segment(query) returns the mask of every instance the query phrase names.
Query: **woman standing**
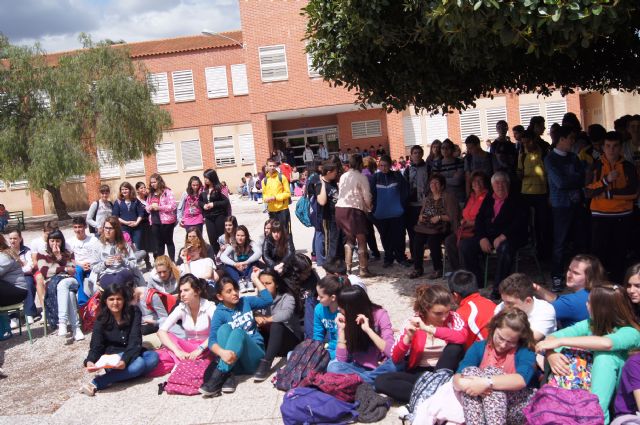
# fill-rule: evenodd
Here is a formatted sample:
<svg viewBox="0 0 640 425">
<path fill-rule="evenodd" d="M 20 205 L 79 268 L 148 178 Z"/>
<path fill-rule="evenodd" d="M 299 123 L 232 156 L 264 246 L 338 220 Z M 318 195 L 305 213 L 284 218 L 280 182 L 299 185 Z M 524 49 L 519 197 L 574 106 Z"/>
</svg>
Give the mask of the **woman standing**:
<svg viewBox="0 0 640 425">
<path fill-rule="evenodd" d="M 135 187 L 138 201 L 141 203 L 144 212 L 142 220 L 138 226 L 142 235 L 141 238 L 140 246 L 136 245 L 136 249 L 145 251 L 147 253 L 144 258 L 147 271 L 152 268 L 151 267 L 149 256 L 149 252 L 153 251 L 151 240 L 151 235 L 149 219 L 149 214 L 146 210 L 148 193 L 145 183 L 141 181 L 136 183 Z"/>
<path fill-rule="evenodd" d="M 454 145 L 452 141 L 447 138 L 442 144 L 442 158 L 434 163 L 433 171 L 444 176 L 446 180 L 446 191 L 456 196 L 457 200 L 461 205 L 465 203 L 466 194 L 465 183 L 464 164 L 463 160 L 454 156 Z"/>
<path fill-rule="evenodd" d="M 199 177 L 195 176 L 192 176 L 189 181 L 186 191 L 184 192 L 178 205 L 177 214 L 177 219 L 180 226 L 185 228 L 195 226 L 202 232 L 204 220 L 198 201 L 199 196 L 202 191 L 202 183 Z"/>
<path fill-rule="evenodd" d="M 442 154 L 441 150 L 442 142 L 436 138 L 430 145 L 430 152 L 426 160 L 427 165 L 429 170 L 432 170 L 434 167 L 436 162 L 442 159 Z"/>
<path fill-rule="evenodd" d="M 6 242 L 3 235 L 0 234 L 0 306 L 8 306 L 22 302 L 28 296 L 27 284 L 22 271 L 21 266 L 18 262 L 18 257 Z M 11 337 L 11 329 L 9 325 L 9 319 L 5 313 L 0 316 L 0 341 L 7 339 Z M 33 295 L 31 291 L 31 297 L 33 302 Z"/>
<path fill-rule="evenodd" d="M 87 213 L 86 221 L 89 226 L 90 233 L 100 234 L 102 226 L 106 218 L 112 214 L 113 204 L 109 199 L 110 195 L 110 188 L 107 184 L 102 184 L 99 189 L 100 194 L 100 198 L 91 204 Z"/>
<path fill-rule="evenodd" d="M 225 219 L 228 215 L 230 203 L 228 197 L 223 194 L 221 184 L 216 171 L 209 169 L 204 172 L 204 190 L 199 194 L 198 204 L 203 213 L 209 241 L 213 249 L 216 256 L 220 249 L 218 242 L 218 237 L 224 233 Z"/>
<path fill-rule="evenodd" d="M 374 276 L 368 269 L 367 236 L 368 223 L 366 214 L 371 211 L 372 203 L 372 198 L 369 181 L 362 173 L 363 162 L 361 155 L 352 155 L 349 161 L 349 170 L 340 177 L 338 188 L 338 198 L 335 210 L 335 217 L 337 225 L 341 228 L 346 237 L 345 252 L 345 260 L 348 274 L 351 270 L 353 250 L 356 242 L 358 243 L 359 251 L 360 277 L 369 277 Z"/>
<path fill-rule="evenodd" d="M 127 182 L 123 182 L 120 186 L 118 199 L 115 203 L 112 210 L 112 215 L 118 218 L 123 232 L 127 232 L 135 244 L 138 250 L 140 246 L 142 242 L 142 231 L 139 226 L 145 215 L 144 207 L 137 198 L 134 189 L 131 184 Z"/>
<path fill-rule="evenodd" d="M 150 188 L 146 210 L 150 215 L 151 232 L 154 245 L 154 257 L 165 254 L 165 245 L 172 262 L 175 258 L 175 246 L 173 240 L 173 233 L 176 222 L 176 202 L 172 190 L 167 187 L 163 179 L 159 174 L 155 173 L 150 176 Z"/>
</svg>

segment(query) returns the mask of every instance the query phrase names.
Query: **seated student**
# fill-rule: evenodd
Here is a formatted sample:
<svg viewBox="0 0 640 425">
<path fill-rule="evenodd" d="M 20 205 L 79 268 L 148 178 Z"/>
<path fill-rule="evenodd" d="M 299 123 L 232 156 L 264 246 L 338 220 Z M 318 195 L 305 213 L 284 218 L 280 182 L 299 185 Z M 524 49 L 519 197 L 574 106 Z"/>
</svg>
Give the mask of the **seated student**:
<svg viewBox="0 0 640 425">
<path fill-rule="evenodd" d="M 358 375 L 368 384 L 373 384 L 376 377 L 389 372 L 394 372 L 396 368 L 391 358 L 391 350 L 394 343 L 392 324 L 387 311 L 379 305 L 372 303 L 365 291 L 360 286 L 347 286 L 340 291 L 337 298 L 340 313 L 337 315 L 338 341 L 336 349 L 336 358 L 328 364 L 327 372 L 346 374 L 354 373 Z"/>
<path fill-rule="evenodd" d="M 57 317 L 58 335 L 63 337 L 67 337 L 67 325 L 70 324 L 74 340 L 78 341 L 85 339 L 80 327 L 80 323 L 77 311 L 77 300 L 76 293 L 78 289 L 78 282 L 72 277 L 75 273 L 75 266 L 73 262 L 73 253 L 67 250 L 64 235 L 60 230 L 55 230 L 48 234 L 48 244 L 46 254 L 37 253 L 36 257 L 37 259 L 36 266 L 39 272 L 45 280 L 45 285 L 56 285 L 57 303 Z M 55 277 L 55 281 L 51 279 Z"/>
<path fill-rule="evenodd" d="M 271 225 L 270 234 L 265 237 L 263 248 L 263 259 L 267 268 L 271 268 L 281 273 L 285 262 L 289 257 L 295 254 L 295 248 L 293 243 L 293 239 L 288 233 L 286 226 L 284 226 L 277 220 L 272 220 Z"/>
<path fill-rule="evenodd" d="M 204 279 L 208 281 L 217 281 L 219 277 L 216 272 L 216 267 L 213 259 L 207 256 L 206 250 L 206 246 L 202 244 L 202 241 L 198 239 L 194 239 L 180 251 L 180 258 L 182 259 L 182 263 L 179 267 L 181 277 L 187 274 L 194 274 L 197 278 Z"/>
<path fill-rule="evenodd" d="M 228 277 L 223 277 L 216 285 L 216 297 L 219 303 L 213 316 L 208 341 L 210 350 L 221 359 L 216 364 L 212 363 L 204 374 L 209 377 L 200 388 L 200 393 L 206 396 L 220 396 L 221 392 L 230 393 L 234 392 L 237 384 L 233 374 L 254 374 L 261 360 L 265 354 L 263 337 L 257 329 L 257 324 L 254 317 L 253 310 L 264 308 L 272 304 L 273 300 L 270 292 L 265 288 L 257 277 L 259 270 L 255 267 L 252 277 L 258 292 L 258 296 L 247 296 L 240 298 L 238 284 Z"/>
<path fill-rule="evenodd" d="M 342 258 L 335 258 L 324 263 L 322 267 L 327 274 L 333 275 L 339 278 L 343 278 L 348 280 L 350 285 L 355 285 L 361 287 L 366 293 L 367 288 L 363 280 L 358 276 L 351 274 L 347 274 L 347 270 L 345 262 Z"/>
<path fill-rule="evenodd" d="M 327 347 L 331 360 L 335 359 L 338 336 L 336 319 L 338 312 L 338 306 L 337 297 L 340 291 L 346 284 L 334 276 L 327 275 L 318 282 L 316 288 L 318 304 L 314 307 L 313 328 L 313 335 L 312 339 L 318 341 L 325 341 L 328 343 Z"/>
<path fill-rule="evenodd" d="M 536 352 L 545 353 L 552 372 L 557 375 L 565 376 L 571 373 L 569 366 L 570 362 L 560 349 L 564 347 L 589 351 L 593 352 L 593 363 L 591 367 L 591 392 L 597 396 L 605 418 L 605 423 L 609 423 L 609 408 L 620 380 L 621 372 L 629 351 L 640 347 L 640 326 L 636 323 L 632 308 L 622 286 L 606 282 L 593 287 L 589 296 L 588 306 L 590 318 L 563 329 L 552 334 L 536 345 Z"/>
<path fill-rule="evenodd" d="M 72 223 L 73 227 L 74 237 L 69 240 L 69 244 L 74 255 L 75 263 L 75 278 L 79 285 L 78 294 L 78 305 L 81 306 L 87 302 L 90 296 L 84 289 L 84 280 L 90 276 L 93 264 L 97 263 L 97 253 L 101 248 L 99 241 L 93 234 L 87 234 L 86 230 L 87 226 L 85 218 L 81 216 L 73 218 Z"/>
<path fill-rule="evenodd" d="M 256 276 L 273 297 L 273 304 L 260 312 L 260 315 L 254 314 L 255 319 L 261 333 L 266 341 L 265 356 L 260 362 L 254 376 L 254 382 L 264 381 L 269 376 L 274 358 L 278 356 L 284 356 L 303 340 L 304 335 L 301 325 L 301 319 L 303 312 L 303 307 L 298 285 L 291 285 L 290 281 L 283 280 L 280 274 L 272 270 L 267 269 L 262 271 Z"/>
<path fill-rule="evenodd" d="M 229 216 L 225 219 L 224 228 L 224 233 L 219 236 L 218 241 L 219 247 L 220 245 L 219 255 L 226 250 L 226 248 L 233 244 L 236 230 L 238 226 L 237 220 L 235 216 Z M 260 253 L 262 250 L 260 248 Z"/>
<path fill-rule="evenodd" d="M 532 350 L 535 342 L 526 313 L 515 308 L 501 311 L 489 322 L 489 333 L 486 341 L 475 342 L 464 356 L 453 379 L 454 390 L 461 392 L 465 423 L 469 425 L 500 424 L 521 424 L 525 423 L 522 411 L 533 394 L 533 390 L 529 388 L 535 376 L 535 354 Z"/>
<path fill-rule="evenodd" d="M 183 264 L 182 252 L 186 246 L 191 245 L 197 244 L 206 248 L 206 256 L 214 260 L 215 262 L 216 256 L 212 246 L 205 241 L 203 237 L 202 232 L 199 228 L 194 226 L 195 227 L 188 227 L 186 230 L 184 245 L 179 252 L 178 258 L 175 264 L 179 266 Z"/>
<path fill-rule="evenodd" d="M 142 313 L 142 330 L 143 336 L 157 332 L 159 327 L 169 315 L 162 298 L 168 295 L 176 297 L 179 293 L 178 282 L 180 275 L 178 268 L 165 254 L 155 258 L 153 269 L 146 278 L 146 287 L 136 288 L 135 292 L 136 296 L 139 300 L 138 305 Z M 179 326 L 174 326 L 171 330 L 177 330 L 177 335 L 183 337 L 185 332 Z M 148 297 L 150 290 L 159 292 L 160 294 L 152 292 Z"/>
<path fill-rule="evenodd" d="M 22 234 L 18 228 L 9 233 L 8 238 L 9 245 L 13 253 L 17 258 L 16 260 L 21 267 L 24 274 L 24 278 L 26 282 L 27 295 L 24 301 L 24 313 L 26 317 L 26 321 L 31 324 L 40 319 L 35 304 L 35 283 L 33 275 L 33 271 L 34 265 L 29 247 L 24 245 Z M 11 328 L 17 328 L 18 324 L 18 320 L 12 318 L 11 323 Z"/>
<path fill-rule="evenodd" d="M 158 332 L 158 337 L 164 346 L 173 352 L 179 360 L 190 360 L 209 355 L 208 340 L 212 318 L 216 308 L 215 304 L 204 298 L 206 291 L 206 283 L 192 274 L 188 274 L 181 277 L 179 281 L 180 303 L 162 323 Z M 182 325 L 183 335 L 176 335 L 171 330 L 177 326 L 179 321 Z"/>
<path fill-rule="evenodd" d="M 19 257 L 12 250 L 7 243 L 3 235 L 0 233 L 0 306 L 8 306 L 23 302 L 29 293 L 27 290 L 27 284 L 21 266 L 18 262 Z M 9 320 L 5 313 L 0 316 L 0 341 L 8 339 L 12 336 Z M 33 297 L 32 290 L 30 295 Z"/>
<path fill-rule="evenodd" d="M 314 330 L 314 320 L 315 308 L 318 302 L 316 288 L 320 278 L 314 269 L 310 258 L 301 253 L 298 253 L 288 258 L 283 267 L 282 276 L 286 286 L 298 288 L 297 293 L 301 301 L 304 305 L 304 328 L 305 338 L 309 339 L 313 338 Z"/>
<path fill-rule="evenodd" d="M 239 283 L 241 294 L 253 290 L 253 286 L 250 280 L 253 267 L 259 260 L 262 254 L 257 243 L 251 240 L 248 230 L 245 225 L 239 225 L 235 233 L 234 239 L 231 245 L 227 246 L 220 256 L 226 272 L 231 278 Z"/>
<path fill-rule="evenodd" d="M 496 306 L 492 301 L 480 295 L 478 289 L 477 281 L 474 274 L 465 270 L 458 270 L 451 275 L 448 281 L 449 287 L 452 293 L 455 304 L 459 306 L 456 311 L 464 320 L 468 327 L 469 332 L 465 344 L 465 350 L 469 348 L 474 342 L 486 340 L 489 332 L 488 325 L 493 317 Z"/>
<path fill-rule="evenodd" d="M 43 223 L 43 229 L 42 238 L 39 237 L 33 240 L 29 246 L 33 265 L 37 264 L 37 253 L 46 254 L 48 245 L 48 234 L 57 229 L 59 224 L 54 220 L 52 221 L 47 221 Z M 44 302 L 45 294 L 45 280 L 35 267 L 34 275 L 34 279 L 36 283 L 36 291 L 41 304 Z M 71 247 L 68 243 L 65 243 L 65 249 L 72 252 Z"/>
<path fill-rule="evenodd" d="M 104 369 L 105 373 L 94 377 L 91 383 L 86 384 L 81 387 L 80 392 L 93 397 L 97 391 L 102 390 L 114 383 L 128 380 L 144 375 L 154 369 L 158 362 L 158 355 L 153 351 L 146 351 L 142 346 L 142 335 L 140 330 L 141 316 L 140 310 L 135 306 L 131 304 L 132 296 L 132 289 L 127 285 L 113 284 L 106 287 L 101 295 L 99 313 L 95 323 L 92 335 L 89 353 L 84 361 L 84 365 L 89 373 L 103 369 L 95 365 L 104 355 L 116 355 L 120 358 L 111 369 Z"/>
<path fill-rule="evenodd" d="M 506 308 L 510 308 L 514 307 L 518 308 L 526 313 L 534 335 L 534 340 L 539 341 L 552 332 L 556 330 L 556 326 L 555 311 L 550 303 L 535 297 L 534 287 L 531 278 L 524 274 L 520 273 L 514 273 L 503 280 L 499 285 L 499 289 L 502 301 L 495 309 L 495 315 Z"/>
<path fill-rule="evenodd" d="M 110 216 L 105 220 L 97 253 L 97 261 L 92 266 L 92 270 L 90 278 L 93 283 L 99 283 L 103 288 L 114 283 L 133 282 L 140 287 L 145 284 L 144 280 L 137 266 L 137 261 L 134 253 L 132 249 L 126 242 L 123 235 L 118 218 L 114 216 Z"/>
<path fill-rule="evenodd" d="M 586 306 L 591 288 L 604 280 L 606 275 L 605 271 L 599 259 L 591 255 L 581 254 L 573 257 L 568 268 L 566 276 L 566 287 L 573 292 L 568 294 L 558 295 L 553 292 L 546 289 L 540 285 L 534 284 L 535 293 L 537 297 L 551 303 L 554 308 L 556 315 L 556 319 L 559 328 L 570 326 L 576 323 L 589 318 L 589 314 Z"/>
<path fill-rule="evenodd" d="M 0 204 L 0 232 L 4 230 L 8 223 L 9 219 L 9 213 L 4 204 Z"/>
<path fill-rule="evenodd" d="M 399 371 L 404 366 L 404 371 L 388 373 L 377 377 L 375 381 L 375 387 L 376 391 L 387 395 L 398 401 L 405 403 L 409 401 L 413 386 L 420 376 L 426 371 L 434 371 L 442 369 L 456 370 L 464 352 L 463 345 L 467 339 L 468 330 L 464 321 L 457 313 L 451 310 L 453 302 L 452 294 L 441 285 L 421 285 L 416 288 L 416 299 L 414 305 L 415 315 L 407 322 L 401 335 L 392 349 L 392 358 Z"/>
</svg>

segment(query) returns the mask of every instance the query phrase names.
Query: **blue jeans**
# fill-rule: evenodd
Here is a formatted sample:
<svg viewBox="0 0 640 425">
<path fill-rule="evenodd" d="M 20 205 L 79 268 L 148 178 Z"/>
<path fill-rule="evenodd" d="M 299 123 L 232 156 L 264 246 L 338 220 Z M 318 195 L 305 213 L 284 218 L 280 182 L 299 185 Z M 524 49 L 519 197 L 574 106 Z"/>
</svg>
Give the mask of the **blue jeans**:
<svg viewBox="0 0 640 425">
<path fill-rule="evenodd" d="M 253 267 L 254 263 L 248 265 L 248 267 L 242 272 L 238 271 L 235 267 L 225 264 L 224 269 L 227 274 L 233 281 L 237 283 L 242 278 L 250 280 Z"/>
<path fill-rule="evenodd" d="M 565 262 L 569 255 L 567 249 L 570 241 L 573 241 L 574 252 L 579 253 L 587 252 L 588 234 L 590 227 L 588 224 L 588 214 L 581 205 L 563 208 L 557 207 L 552 208 L 553 226 L 553 238 L 552 261 L 551 276 L 563 278 L 565 271 Z"/>
<path fill-rule="evenodd" d="M 104 375 L 96 376 L 93 381 L 93 383 L 99 391 L 104 389 L 116 382 L 120 382 L 136 378 L 145 375 L 155 368 L 159 360 L 157 353 L 154 351 L 144 351 L 141 355 L 136 358 L 123 370 L 107 369 L 107 371 Z"/>
<path fill-rule="evenodd" d="M 314 317 L 314 310 L 318 302 L 314 291 L 310 291 L 307 295 L 305 299 L 304 308 L 304 333 L 306 339 L 313 339 Z"/>
<path fill-rule="evenodd" d="M 24 315 L 29 316 L 35 317 L 37 314 L 37 310 L 35 304 L 35 284 L 34 279 L 32 275 L 25 275 L 25 278 L 27 286 L 27 296 L 24 301 Z"/>
<path fill-rule="evenodd" d="M 313 241 L 313 251 L 316 257 L 316 263 L 318 267 L 322 267 L 327 259 L 324 252 L 324 233 L 320 231 L 315 230 Z"/>
<path fill-rule="evenodd" d="M 84 279 L 90 275 L 91 271 L 85 271 L 82 266 L 76 265 L 75 270 L 76 270 L 75 275 L 76 280 L 79 284 L 77 296 L 78 302 L 79 307 L 83 306 L 88 301 L 89 297 L 84 291 Z"/>
<path fill-rule="evenodd" d="M 374 369 L 369 369 L 362 366 L 355 362 L 343 362 L 333 359 L 328 365 L 327 372 L 342 374 L 357 374 L 362 378 L 364 382 L 372 385 L 377 377 L 384 374 L 392 372 L 396 372 L 396 367 L 390 358 L 388 359 Z"/>
<path fill-rule="evenodd" d="M 229 364 L 220 359 L 217 368 L 223 372 L 233 372 L 237 374 L 253 374 L 257 369 L 260 360 L 264 358 L 265 353 L 264 348 L 252 339 L 250 335 L 240 328 L 232 329 L 229 324 L 224 324 L 217 330 L 217 342 L 220 347 L 224 349 L 233 351 L 237 357 L 237 361 L 233 364 Z"/>
</svg>

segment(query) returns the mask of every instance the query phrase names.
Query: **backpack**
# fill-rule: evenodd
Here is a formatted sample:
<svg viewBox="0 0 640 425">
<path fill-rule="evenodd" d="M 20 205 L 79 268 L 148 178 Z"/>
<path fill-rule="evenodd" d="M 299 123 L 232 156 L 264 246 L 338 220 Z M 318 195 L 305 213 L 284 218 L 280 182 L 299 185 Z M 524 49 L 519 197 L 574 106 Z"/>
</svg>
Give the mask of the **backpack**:
<svg viewBox="0 0 640 425">
<path fill-rule="evenodd" d="M 79 313 L 82 325 L 82 331 L 86 333 L 92 330 L 94 326 L 99 310 L 101 291 L 97 290 L 89 299 L 79 310 Z"/>
<path fill-rule="evenodd" d="M 282 184 L 283 182 L 283 174 L 279 172 L 278 173 L 278 178 L 280 183 Z M 264 177 L 263 181 L 262 186 L 265 187 L 267 183 L 267 177 Z M 293 203 L 292 202 L 291 196 L 289 199 L 289 204 Z M 256 186 L 257 188 L 257 183 Z"/>
<path fill-rule="evenodd" d="M 323 373 L 313 370 L 300 382 L 299 387 L 315 387 L 325 393 L 333 396 L 343 401 L 350 402 L 354 402 L 357 388 L 364 382 L 359 375 L 355 374 Z"/>
<path fill-rule="evenodd" d="M 307 339 L 296 346 L 292 352 L 288 360 L 286 365 L 278 370 L 273 382 L 276 388 L 283 391 L 287 391 L 298 386 L 303 379 L 312 371 L 321 372 L 325 372 L 330 359 L 329 353 L 324 349 L 324 342 Z"/>
<path fill-rule="evenodd" d="M 177 297 L 173 295 L 162 292 L 152 288 L 148 288 L 145 302 L 146 304 L 146 308 L 151 311 L 153 310 L 152 301 L 153 295 L 158 295 L 167 313 L 171 313 L 175 307 L 178 303 Z"/>
<path fill-rule="evenodd" d="M 304 387 L 299 387 L 291 390 L 286 393 L 280 408 L 284 425 L 329 424 L 335 424 L 351 422 L 358 418 L 357 408 L 359 403 L 350 403 L 339 400 L 332 396 L 315 389 Z"/>
<path fill-rule="evenodd" d="M 555 424 L 572 425 L 596 425 L 604 423 L 604 415 L 597 396 L 587 391 L 579 389 L 571 390 L 544 385 L 541 389 L 537 391 L 523 411 L 524 416 L 529 425 Z"/>
<path fill-rule="evenodd" d="M 296 205 L 295 212 L 296 216 L 302 224 L 306 227 L 310 227 L 314 226 L 310 219 L 310 202 L 309 197 L 305 195 L 298 200 Z"/>
<path fill-rule="evenodd" d="M 438 388 L 450 380 L 453 375 L 453 371 L 446 369 L 440 369 L 433 372 L 427 371 L 422 374 L 415 383 L 411 393 L 409 404 L 407 406 L 409 413 L 408 417 L 406 419 L 412 420 L 418 406 L 426 399 L 434 395 Z"/>
<path fill-rule="evenodd" d="M 197 359 L 195 360 L 184 360 L 179 363 L 172 372 L 164 386 L 164 390 L 169 394 L 191 395 L 195 395 L 199 394 L 199 388 L 203 385 L 205 371 L 211 362 L 209 359 Z"/>
</svg>

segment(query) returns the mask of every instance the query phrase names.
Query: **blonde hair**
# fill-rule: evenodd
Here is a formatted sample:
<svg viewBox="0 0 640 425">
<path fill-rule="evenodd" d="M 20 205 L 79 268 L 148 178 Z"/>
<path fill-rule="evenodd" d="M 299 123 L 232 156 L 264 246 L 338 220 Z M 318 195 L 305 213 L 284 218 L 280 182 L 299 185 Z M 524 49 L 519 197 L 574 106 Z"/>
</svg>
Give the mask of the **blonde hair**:
<svg viewBox="0 0 640 425">
<path fill-rule="evenodd" d="M 171 273 L 174 279 L 180 279 L 180 273 L 178 268 L 172 260 L 166 255 L 162 255 L 155 258 L 154 264 L 154 268 L 157 268 L 159 266 L 163 266 L 167 268 Z"/>
</svg>

